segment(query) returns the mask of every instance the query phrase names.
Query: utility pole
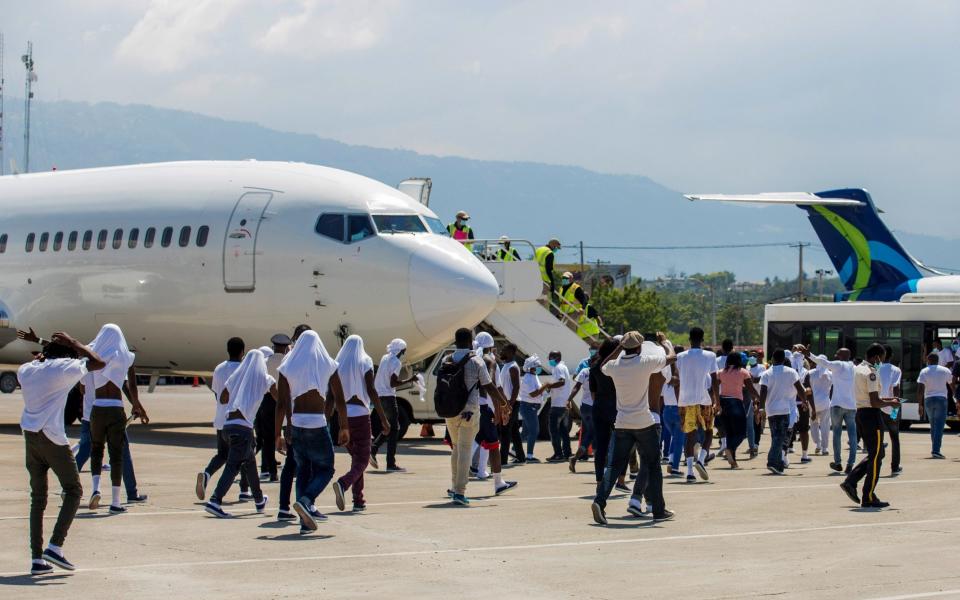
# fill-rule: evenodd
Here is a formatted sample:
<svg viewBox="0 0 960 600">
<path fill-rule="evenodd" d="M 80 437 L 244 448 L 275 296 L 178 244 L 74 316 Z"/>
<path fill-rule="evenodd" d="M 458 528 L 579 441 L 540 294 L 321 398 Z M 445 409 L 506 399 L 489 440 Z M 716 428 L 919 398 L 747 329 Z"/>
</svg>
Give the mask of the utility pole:
<svg viewBox="0 0 960 600">
<path fill-rule="evenodd" d="M 834 273 L 830 270 L 818 269 L 815 272 L 818 277 L 818 301 L 823 301 L 823 282 L 824 276 L 831 275 Z"/>
<path fill-rule="evenodd" d="M 4 98 L 4 76 L 3 72 L 4 54 L 4 40 L 2 32 L 0 32 L 0 175 L 4 175 L 4 154 L 3 150 L 4 145 L 3 130 L 3 116 L 4 108 L 3 104 Z"/>
<path fill-rule="evenodd" d="M 586 284 L 586 279 L 584 255 L 584 245 L 582 239 L 579 243 L 580 265 L 581 284 Z M 591 296 L 592 294 L 592 286 L 591 288 Z"/>
<path fill-rule="evenodd" d="M 32 42 L 28 40 L 27 53 L 22 56 L 22 60 L 26 71 L 25 91 L 24 132 L 24 172 L 29 173 L 30 129 L 30 113 L 31 101 L 33 97 L 32 84 L 37 78 L 34 69 L 34 63 L 32 55 Z"/>
<path fill-rule="evenodd" d="M 803 249 L 811 245 L 810 243 L 798 242 L 796 243 L 798 244 L 790 246 L 798 248 L 799 267 L 798 274 L 798 302 L 804 302 L 804 295 L 803 285 L 804 281 L 803 258 Z"/>
</svg>

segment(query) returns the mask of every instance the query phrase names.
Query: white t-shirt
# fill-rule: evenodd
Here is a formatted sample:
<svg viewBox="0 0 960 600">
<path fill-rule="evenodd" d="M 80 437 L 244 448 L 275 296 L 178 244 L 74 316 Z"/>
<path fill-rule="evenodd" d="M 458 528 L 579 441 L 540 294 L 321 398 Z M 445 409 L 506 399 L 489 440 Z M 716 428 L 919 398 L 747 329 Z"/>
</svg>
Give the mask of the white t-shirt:
<svg viewBox="0 0 960 600">
<path fill-rule="evenodd" d="M 809 379 L 815 407 L 817 412 L 821 412 L 830 408 L 830 392 L 832 385 L 832 376 L 830 371 L 824 367 L 818 366 L 817 368 L 807 372 Z"/>
<path fill-rule="evenodd" d="M 850 410 L 856 410 L 856 404 L 854 390 L 854 371 L 855 367 L 853 361 L 827 360 L 811 355 L 810 359 L 818 365 L 830 370 L 832 377 L 832 384 L 833 388 L 830 407 L 835 406 Z"/>
<path fill-rule="evenodd" d="M 663 385 L 661 394 L 664 406 L 677 406 L 678 402 L 676 390 L 670 382 L 672 375 L 672 370 L 670 366 L 666 366 L 660 371 L 665 380 Z"/>
<path fill-rule="evenodd" d="M 651 375 L 660 371 L 666 364 L 665 354 L 642 354 L 623 355 L 603 365 L 602 373 L 610 377 L 613 381 L 617 391 L 617 415 L 614 428 L 621 429 L 644 429 L 653 425 L 657 422 L 653 417 L 649 407 L 649 383 Z"/>
<path fill-rule="evenodd" d="M 378 395 L 389 397 L 396 396 L 396 390 L 390 385 L 392 375 L 399 375 L 402 368 L 402 362 L 395 354 L 385 354 L 381 360 L 375 377 L 374 384 Z"/>
<path fill-rule="evenodd" d="M 211 388 L 215 396 L 215 415 L 213 425 L 218 432 L 223 428 L 228 412 L 228 405 L 220 403 L 220 397 L 224 389 L 227 380 L 236 370 L 240 366 L 241 362 L 237 361 L 224 361 L 217 366 L 213 373 L 211 384 Z"/>
<path fill-rule="evenodd" d="M 897 367 L 889 363 L 882 363 L 877 370 L 881 385 L 880 398 L 893 398 L 894 388 L 900 384 L 902 376 L 902 371 Z M 893 411 L 893 407 L 885 406 L 880 409 L 887 414 L 892 415 Z"/>
<path fill-rule="evenodd" d="M 481 354 L 480 357 L 483 362 L 487 367 L 487 371 L 491 381 L 496 387 L 500 387 L 499 375 L 499 371 L 496 365 L 496 361 L 491 354 Z M 492 410 L 494 410 L 493 400 L 483 389 L 479 390 L 480 395 L 479 400 L 481 406 L 486 406 Z"/>
<path fill-rule="evenodd" d="M 514 361 L 510 361 L 502 366 L 499 372 L 500 383 L 505 399 L 509 402 L 511 399 L 513 392 L 513 381 L 510 372 L 515 369 L 519 374 L 519 365 Z"/>
<path fill-rule="evenodd" d="M 917 384 L 924 384 L 924 398 L 935 397 L 948 397 L 947 384 L 952 381 L 952 374 L 949 368 L 939 366 L 928 366 L 920 371 L 917 380 Z"/>
<path fill-rule="evenodd" d="M 541 383 L 537 375 L 530 373 L 526 373 L 521 376 L 520 383 L 519 401 L 539 405 L 543 403 L 543 395 L 532 397 L 531 394 L 535 392 L 541 387 Z"/>
<path fill-rule="evenodd" d="M 782 365 L 775 365 L 762 374 L 760 380 L 761 386 L 766 386 L 767 390 L 766 403 L 766 410 L 767 416 L 789 415 L 796 409 L 797 392 L 794 384 L 800 381 L 798 373 L 793 368 Z"/>
<path fill-rule="evenodd" d="M 589 376 L 590 368 L 584 368 L 576 375 L 575 382 L 580 384 L 581 400 L 581 406 L 585 405 L 589 406 L 593 406 L 593 398 L 589 388 Z"/>
<path fill-rule="evenodd" d="M 705 387 L 708 381 L 712 380 L 711 374 L 717 372 L 717 358 L 715 353 L 697 348 L 692 348 L 681 353 L 677 357 L 677 365 L 680 380 L 679 397 L 678 402 L 679 406 L 708 405 L 712 403 Z"/>
<path fill-rule="evenodd" d="M 950 348 L 944 348 L 941 350 L 937 351 L 939 358 L 939 366 L 946 366 L 955 360 L 954 354 Z"/>
<path fill-rule="evenodd" d="M 553 369 L 552 375 L 553 383 L 557 383 L 562 379 L 564 382 L 563 386 L 551 390 L 551 407 L 556 408 L 564 408 L 572 390 L 574 383 L 569 371 L 564 362 L 560 361 Z"/>
<path fill-rule="evenodd" d="M 267 373 L 276 380 L 279 380 L 279 367 L 282 363 L 286 355 L 279 353 L 274 353 L 266 358 Z"/>
<path fill-rule="evenodd" d="M 749 368 L 749 372 L 751 377 L 758 378 L 765 372 L 766 368 L 763 364 L 759 363 Z"/>
<path fill-rule="evenodd" d="M 87 373 L 85 360 L 63 358 L 32 362 L 24 364 L 18 369 L 18 377 L 22 390 L 24 408 L 20 422 L 21 430 L 42 433 L 54 444 L 65 446 L 70 445 L 64 430 L 64 411 L 69 392 Z"/>
</svg>

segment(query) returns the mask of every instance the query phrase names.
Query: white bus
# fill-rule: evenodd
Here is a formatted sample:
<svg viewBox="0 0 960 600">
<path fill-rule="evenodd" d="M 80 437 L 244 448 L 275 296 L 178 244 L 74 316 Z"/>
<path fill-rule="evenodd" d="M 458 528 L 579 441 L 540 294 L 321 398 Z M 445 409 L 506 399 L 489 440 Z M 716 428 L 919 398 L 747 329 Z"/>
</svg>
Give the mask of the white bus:
<svg viewBox="0 0 960 600">
<path fill-rule="evenodd" d="M 765 306 L 764 341 L 765 356 L 769 357 L 776 348 L 788 349 L 799 342 L 816 354 L 823 354 L 832 359 L 838 347 L 847 347 L 856 356 L 862 357 L 867 347 L 872 343 L 889 344 L 893 349 L 893 363 L 899 366 L 903 373 L 901 392 L 904 403 L 902 414 L 901 429 L 908 429 L 914 422 L 922 422 L 916 402 L 916 379 L 934 340 L 939 338 L 947 348 L 960 332 L 960 298 L 953 297 L 948 302 L 928 297 L 907 295 L 902 302 L 862 302 L 773 304 Z M 955 402 L 951 399 L 947 423 L 952 430 L 960 431 Z"/>
</svg>

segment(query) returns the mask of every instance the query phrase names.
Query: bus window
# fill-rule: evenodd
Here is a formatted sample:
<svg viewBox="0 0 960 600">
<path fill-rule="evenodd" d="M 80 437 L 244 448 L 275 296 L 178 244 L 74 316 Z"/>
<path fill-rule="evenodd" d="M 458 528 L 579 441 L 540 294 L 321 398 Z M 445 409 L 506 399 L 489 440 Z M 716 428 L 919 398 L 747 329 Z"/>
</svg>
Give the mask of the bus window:
<svg viewBox="0 0 960 600">
<path fill-rule="evenodd" d="M 807 325 L 802 328 L 801 343 L 815 354 L 819 354 L 822 350 L 821 348 L 822 342 L 820 334 L 820 327 L 816 325 Z"/>
<path fill-rule="evenodd" d="M 822 353 L 826 355 L 829 359 L 833 359 L 836 352 L 839 348 L 843 346 L 842 339 L 842 329 L 838 327 L 825 327 L 824 329 Z"/>
<path fill-rule="evenodd" d="M 794 344 L 799 343 L 801 333 L 799 325 L 794 323 L 783 323 L 771 322 L 768 326 L 768 347 L 766 351 L 766 356 L 772 356 L 774 350 L 778 348 L 789 350 Z"/>
</svg>

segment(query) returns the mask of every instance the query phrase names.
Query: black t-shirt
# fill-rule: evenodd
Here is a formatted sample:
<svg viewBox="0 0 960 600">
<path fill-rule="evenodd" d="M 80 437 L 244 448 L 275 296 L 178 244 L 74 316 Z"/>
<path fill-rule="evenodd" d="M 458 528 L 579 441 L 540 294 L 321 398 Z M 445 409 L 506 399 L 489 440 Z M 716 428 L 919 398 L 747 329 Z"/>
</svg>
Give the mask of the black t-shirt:
<svg viewBox="0 0 960 600">
<path fill-rule="evenodd" d="M 594 412 L 598 411 L 615 416 L 617 411 L 616 404 L 616 388 L 612 378 L 602 373 L 600 369 L 595 367 L 600 363 L 598 362 L 590 367 L 589 376 L 589 387 L 594 400 Z"/>
</svg>

